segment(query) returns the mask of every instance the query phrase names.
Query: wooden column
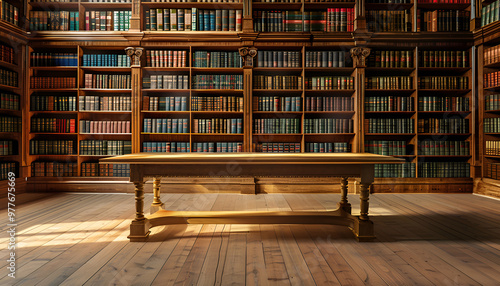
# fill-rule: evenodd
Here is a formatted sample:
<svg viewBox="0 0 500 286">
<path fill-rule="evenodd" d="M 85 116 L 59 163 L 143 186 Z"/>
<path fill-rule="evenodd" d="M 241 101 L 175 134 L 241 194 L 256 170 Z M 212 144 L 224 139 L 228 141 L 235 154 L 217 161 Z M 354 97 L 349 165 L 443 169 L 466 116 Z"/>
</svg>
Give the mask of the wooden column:
<svg viewBox="0 0 500 286">
<path fill-rule="evenodd" d="M 243 152 L 249 152 L 253 151 L 252 144 L 252 120 L 253 122 L 252 113 L 252 96 L 253 74 L 252 69 L 254 65 L 254 59 L 257 54 L 257 49 L 254 47 L 242 47 L 238 49 L 243 60 L 244 68 L 243 72 L 244 90 L 244 113 L 243 117 L 244 125 L 244 133 Z"/>
<path fill-rule="evenodd" d="M 152 214 L 156 212 L 161 209 L 164 205 L 161 200 L 160 195 L 161 197 L 161 190 L 160 192 L 161 184 L 161 177 L 154 177 L 153 180 L 153 194 L 154 196 L 153 201 L 150 208 L 150 213 Z"/>
<path fill-rule="evenodd" d="M 369 55 L 371 51 L 371 48 L 361 47 L 355 47 L 350 50 L 351 57 L 353 58 L 353 65 L 355 69 L 355 88 L 356 92 L 355 109 L 357 112 L 356 118 L 353 121 L 358 122 L 355 126 L 354 132 L 357 134 L 354 140 L 352 148 L 352 152 L 364 152 L 364 108 L 365 86 L 365 77 L 366 59 Z"/>
<path fill-rule="evenodd" d="M 243 0 L 243 11 L 242 28 L 242 32 L 254 32 L 253 24 L 252 9 L 252 0 Z"/>
<path fill-rule="evenodd" d="M 140 8 L 141 0 L 132 0 L 132 15 L 131 15 L 129 31 L 137 32 L 141 31 L 141 21 Z"/>
<path fill-rule="evenodd" d="M 136 153 L 140 152 L 141 148 L 140 144 L 141 122 L 140 114 L 142 97 L 141 88 L 142 84 L 141 77 L 141 63 L 140 59 L 143 53 L 143 48 L 137 47 L 127 47 L 125 50 L 127 55 L 131 58 L 131 85 L 132 89 L 131 93 L 132 109 L 131 121 L 132 143 L 132 153 Z"/>
<path fill-rule="evenodd" d="M 341 183 L 340 181 L 341 186 L 340 191 L 341 189 L 341 199 L 339 203 L 338 202 L 338 207 L 342 209 L 348 213 L 351 213 L 351 205 L 348 201 L 347 197 L 348 193 L 348 177 L 341 177 Z"/>
</svg>

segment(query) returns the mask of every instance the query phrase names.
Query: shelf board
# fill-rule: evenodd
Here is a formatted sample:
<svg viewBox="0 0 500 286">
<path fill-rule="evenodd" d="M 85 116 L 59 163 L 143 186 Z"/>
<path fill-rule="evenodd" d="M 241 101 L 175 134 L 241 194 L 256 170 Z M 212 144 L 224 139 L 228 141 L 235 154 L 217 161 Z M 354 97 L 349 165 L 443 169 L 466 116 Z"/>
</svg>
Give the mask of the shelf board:
<svg viewBox="0 0 500 286">
<path fill-rule="evenodd" d="M 105 2 L 100 3 L 98 2 L 80 2 L 80 5 L 84 6 L 86 8 L 109 8 L 118 9 L 116 8 L 123 9 L 131 9 L 132 7 L 132 2 L 125 3 Z"/>
<path fill-rule="evenodd" d="M 303 113 L 308 114 L 332 114 L 343 115 L 351 115 L 351 116 L 355 114 L 355 111 L 306 111 Z"/>
<path fill-rule="evenodd" d="M 57 10 L 78 10 L 79 4 L 79 2 L 33 2 L 31 1 L 27 3 L 32 7 L 30 8 L 39 8 L 44 9 L 42 8 L 48 9 L 46 8 L 51 9 L 48 11 Z"/>
<path fill-rule="evenodd" d="M 30 132 L 30 134 L 37 135 L 78 135 L 78 133 L 70 133 L 54 132 Z"/>
<path fill-rule="evenodd" d="M 5 90 L 13 92 L 15 92 L 21 89 L 19 87 L 15 87 L 6 85 L 0 84 L 0 88 L 1 90 Z"/>
<path fill-rule="evenodd" d="M 367 114 L 378 115 L 376 114 L 385 115 L 412 115 L 416 113 L 416 111 L 366 111 L 363 113 Z"/>
<path fill-rule="evenodd" d="M 303 113 L 302 111 L 254 111 L 251 113 L 256 114 L 295 114 L 299 115 Z"/>
<path fill-rule="evenodd" d="M 243 114 L 243 111 L 190 111 L 194 114 Z"/>
<path fill-rule="evenodd" d="M 418 70 L 420 72 L 430 73 L 433 72 L 440 72 L 438 73 L 444 72 L 448 73 L 461 74 L 466 72 L 470 70 L 470 67 L 424 67 L 419 67 Z"/>
<path fill-rule="evenodd" d="M 81 69 L 87 71 L 96 71 L 100 72 L 104 71 L 109 72 L 131 72 L 131 68 L 129 67 L 122 67 L 98 66 L 82 66 Z"/>
<path fill-rule="evenodd" d="M 192 67 L 191 70 L 194 73 L 243 73 L 243 68 L 227 68 L 219 67 L 221 68 L 203 67 Z"/>
<path fill-rule="evenodd" d="M 35 155 L 31 154 L 28 156 L 34 156 L 49 157 L 57 156 L 58 157 L 77 157 L 80 156 L 75 154 L 73 155 L 60 155 L 50 154 L 52 155 L 46 154 L 42 154 L 44 155 L 39 154 Z"/>
<path fill-rule="evenodd" d="M 365 133 L 365 136 L 406 136 L 406 137 L 410 136 L 414 136 L 417 134 L 415 133 Z"/>
<path fill-rule="evenodd" d="M 305 72 L 315 72 L 322 73 L 343 74 L 351 74 L 353 73 L 355 69 L 352 67 L 306 67 L 304 68 Z"/>
<path fill-rule="evenodd" d="M 173 114 L 190 114 L 190 111 L 164 111 L 158 110 L 154 111 L 148 110 L 141 110 L 141 113 L 158 113 L 162 114 L 166 113 Z"/>
<path fill-rule="evenodd" d="M 229 136 L 242 136 L 245 134 L 241 133 L 191 133 L 191 135 L 196 136 Z"/>
<path fill-rule="evenodd" d="M 366 71 L 367 76 L 370 74 L 385 74 L 390 73 L 405 74 L 409 74 L 414 71 L 416 71 L 414 67 L 409 68 L 391 67 L 368 67 L 367 66 Z"/>
<path fill-rule="evenodd" d="M 106 114 L 104 113 L 121 114 L 131 114 L 131 111 L 90 111 L 80 110 L 79 113 L 101 113 Z"/>
<path fill-rule="evenodd" d="M 31 70 L 39 70 L 56 71 L 77 71 L 78 67 L 76 66 L 39 66 L 35 67 L 30 67 Z"/>
<path fill-rule="evenodd" d="M 435 135 L 442 136 L 469 136 L 472 134 L 470 133 L 418 133 L 419 136 L 437 136 Z"/>
<path fill-rule="evenodd" d="M 419 158 L 469 158 L 472 156 L 470 155 L 418 155 Z"/>
<path fill-rule="evenodd" d="M 0 113 L 8 113 L 13 114 L 20 113 L 23 111 L 19 110 L 5 109 L 0 109 Z"/>
<path fill-rule="evenodd" d="M 0 66 L 3 67 L 13 70 L 17 71 L 19 68 L 19 66 L 15 64 L 3 61 L 0 60 Z"/>
<path fill-rule="evenodd" d="M 500 136 L 500 133 L 489 132 L 485 132 L 484 135 L 499 136 Z"/>
<path fill-rule="evenodd" d="M 410 94 L 416 91 L 415 89 L 365 89 L 365 92 L 373 93 L 392 94 L 399 93 Z"/>
<path fill-rule="evenodd" d="M 77 155 L 80 157 L 108 157 L 115 156 L 117 155 Z"/>
<path fill-rule="evenodd" d="M 181 71 L 188 72 L 190 71 L 190 67 L 142 67 L 143 71 L 154 72 L 168 71 L 173 72 L 179 72 Z"/>
<path fill-rule="evenodd" d="M 278 10 L 282 9 L 289 10 L 300 10 L 302 7 L 302 3 L 285 3 L 275 2 L 269 3 L 271 2 L 252 2 L 252 7 L 255 11 L 256 9 L 273 10 Z"/>
<path fill-rule="evenodd" d="M 279 72 L 288 73 L 297 73 L 302 72 L 302 68 L 300 67 L 255 67 L 254 69 L 253 67 L 253 72 L 276 72 L 281 73 Z"/>
<path fill-rule="evenodd" d="M 71 92 L 78 91 L 78 89 L 76 88 L 52 88 L 54 89 L 48 88 L 41 88 L 33 89 L 33 88 L 29 90 L 32 92 Z"/>
<path fill-rule="evenodd" d="M 208 9 L 212 8 L 217 9 L 224 7 L 224 9 L 243 9 L 243 3 L 235 3 L 227 2 L 229 3 L 219 2 L 208 3 L 204 2 L 147 2 L 141 2 L 142 6 L 150 8 L 191 8 Z M 276 2 L 271 4 L 277 4 Z"/>
<path fill-rule="evenodd" d="M 405 10 L 410 9 L 413 7 L 413 3 L 366 3 L 365 8 L 367 10 Z"/>
<path fill-rule="evenodd" d="M 500 62 L 493 62 L 495 63 L 486 64 L 482 67 L 487 68 L 500 68 Z"/>
<path fill-rule="evenodd" d="M 305 2 L 304 4 L 304 8 L 309 10 L 310 9 L 318 9 L 337 8 L 353 8 L 355 4 L 355 2 Z M 256 1 L 252 4 L 255 5 Z"/>
<path fill-rule="evenodd" d="M 241 89 L 191 89 L 191 92 L 198 93 L 218 93 L 216 94 L 225 93 L 241 93 L 244 91 Z"/>
<path fill-rule="evenodd" d="M 131 93 L 132 89 L 108 89 L 90 88 L 80 88 L 80 91 L 86 91 L 107 93 Z"/>
<path fill-rule="evenodd" d="M 442 9 L 451 10 L 462 10 L 466 9 L 470 7 L 470 3 L 417 3 L 417 7 L 418 9 L 437 10 L 444 10 Z"/>
<path fill-rule="evenodd" d="M 173 93 L 189 93 L 190 90 L 188 89 L 143 89 L 140 91 L 150 93 L 166 93 L 164 92 Z"/>
<path fill-rule="evenodd" d="M 107 135 L 105 136 L 112 135 L 120 136 L 127 135 L 132 135 L 132 133 L 79 133 L 79 135 Z"/>
<path fill-rule="evenodd" d="M 483 157 L 487 158 L 496 159 L 500 159 L 500 155 L 486 155 Z"/>
<path fill-rule="evenodd" d="M 284 94 L 293 93 L 300 93 L 304 90 L 300 89 L 253 89 L 253 92 L 264 93 L 280 93 Z"/>
<path fill-rule="evenodd" d="M 465 94 L 471 91 L 471 89 L 418 89 L 418 92 L 424 92 L 428 93 L 432 92 L 433 93 L 437 93 L 437 95 L 441 95 L 458 94 Z"/>
<path fill-rule="evenodd" d="M 356 134 L 354 133 L 304 133 L 305 136 L 353 136 Z"/>
<path fill-rule="evenodd" d="M 29 111 L 32 113 L 46 113 L 55 114 L 53 113 L 62 114 L 60 113 L 65 114 L 74 114 L 79 112 L 77 111 L 51 111 L 45 110 L 43 111 Z"/>
<path fill-rule="evenodd" d="M 188 136 L 191 134 L 189 133 L 155 133 L 145 132 L 141 132 L 141 135 L 183 135 Z"/>
<path fill-rule="evenodd" d="M 418 111 L 419 114 L 425 114 L 429 115 L 438 114 L 447 114 L 462 115 L 466 115 L 471 113 L 471 111 Z"/>
<path fill-rule="evenodd" d="M 332 93 L 346 95 L 350 95 L 354 93 L 356 91 L 353 89 L 321 89 L 317 90 L 311 89 L 305 89 L 304 91 L 308 93 Z"/>
</svg>

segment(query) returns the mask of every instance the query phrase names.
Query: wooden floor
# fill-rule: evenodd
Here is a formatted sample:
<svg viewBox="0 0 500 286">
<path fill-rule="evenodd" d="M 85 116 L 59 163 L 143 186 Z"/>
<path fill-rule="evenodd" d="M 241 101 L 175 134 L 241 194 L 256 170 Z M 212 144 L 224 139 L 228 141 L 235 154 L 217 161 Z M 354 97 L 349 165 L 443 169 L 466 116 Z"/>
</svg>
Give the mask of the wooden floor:
<svg viewBox="0 0 500 286">
<path fill-rule="evenodd" d="M 130 243 L 127 238 L 129 224 L 134 215 L 132 194 L 86 194 L 64 193 L 19 206 L 16 210 L 17 223 L 16 278 L 7 277 L 7 210 L 0 211 L 0 223 L 3 228 L 0 243 L 0 285 L 273 285 L 500 285 L 500 201 L 470 194 L 375 194 L 370 197 L 372 219 L 375 223 L 377 241 L 370 243 L 357 243 L 347 228 L 338 226 L 316 225 L 185 225 L 154 228 L 148 243 Z M 167 194 L 162 197 L 168 209 L 184 210 L 319 210 L 335 208 L 339 194 L 278 194 L 256 195 L 222 194 Z M 353 213 L 359 212 L 358 202 L 352 194 Z M 150 204 L 152 197 L 148 194 L 145 201 Z"/>
</svg>

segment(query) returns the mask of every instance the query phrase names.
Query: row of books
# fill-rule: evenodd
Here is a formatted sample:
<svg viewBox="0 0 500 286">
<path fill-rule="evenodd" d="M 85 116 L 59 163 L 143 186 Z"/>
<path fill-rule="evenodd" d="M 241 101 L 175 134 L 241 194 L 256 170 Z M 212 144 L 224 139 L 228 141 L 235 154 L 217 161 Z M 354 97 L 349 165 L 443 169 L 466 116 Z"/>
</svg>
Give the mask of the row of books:
<svg viewBox="0 0 500 286">
<path fill-rule="evenodd" d="M 32 177 L 67 177 L 78 176 L 78 164 L 75 162 L 54 162 L 36 161 L 31 163 Z"/>
<path fill-rule="evenodd" d="M 210 152 L 210 153 L 214 152 L 221 153 L 219 152 L 225 153 L 242 152 L 242 148 L 243 144 L 242 142 L 194 142 L 193 145 L 192 152 Z"/>
<path fill-rule="evenodd" d="M 370 118 L 365 120 L 365 133 L 397 133 L 401 134 L 410 133 L 414 133 L 414 119 L 404 118 Z"/>
<path fill-rule="evenodd" d="M 470 164 L 466 162 L 419 162 L 418 167 L 418 173 L 420 178 L 470 178 Z"/>
<path fill-rule="evenodd" d="M 347 142 L 306 142 L 305 145 L 305 152 L 322 153 L 345 153 L 350 152 L 350 144 Z"/>
<path fill-rule="evenodd" d="M 78 55 L 75 53 L 58 53 L 36 52 L 32 52 L 30 55 L 30 61 L 31 67 L 55 66 L 70 66 L 74 67 L 78 66 Z"/>
<path fill-rule="evenodd" d="M 243 134 L 243 118 L 210 118 L 208 119 L 193 119 L 193 128 L 192 132 L 195 133 L 226 134 Z"/>
<path fill-rule="evenodd" d="M 142 145 L 142 152 L 163 152 L 161 153 L 170 152 L 190 152 L 190 142 L 143 142 Z"/>
<path fill-rule="evenodd" d="M 366 22 L 369 30 L 373 32 L 405 32 L 412 31 L 412 20 L 413 16 L 410 10 L 393 11 L 379 10 L 371 10 L 366 12 Z"/>
<path fill-rule="evenodd" d="M 472 2 L 469 0 L 418 0 L 417 3 L 427 4 L 430 3 L 449 4 L 469 4 Z"/>
<path fill-rule="evenodd" d="M 481 26 L 484 26 L 497 21 L 500 20 L 500 1 L 498 0 L 488 4 L 482 6 L 481 21 Z"/>
<path fill-rule="evenodd" d="M 259 134 L 286 134 L 284 133 L 293 134 L 299 134 L 301 129 L 300 124 L 300 118 L 264 118 L 260 119 L 254 119 L 254 133 Z"/>
<path fill-rule="evenodd" d="M 19 82 L 18 81 L 18 73 L 13 71 L 2 68 L 0 68 L 0 85 L 5 85 L 13 87 L 18 87 Z"/>
<path fill-rule="evenodd" d="M 455 67 L 462 68 L 469 67 L 469 55 L 468 51 L 427 51 L 425 50 L 420 53 L 419 63 L 421 67 L 429 67 L 433 68 L 438 67 Z"/>
<path fill-rule="evenodd" d="M 76 119 L 56 118 L 41 118 L 31 117 L 31 132 L 50 133 L 76 133 Z"/>
<path fill-rule="evenodd" d="M 500 118 L 484 118 L 483 120 L 484 132 L 487 133 L 500 133 Z"/>
<path fill-rule="evenodd" d="M 469 133 L 469 120 L 461 118 L 429 118 L 421 119 L 421 117 L 418 121 L 418 133 L 449 133 L 458 134 Z"/>
<path fill-rule="evenodd" d="M 364 148 L 365 152 L 370 153 L 384 155 L 394 156 L 398 156 L 407 155 L 407 145 L 406 141 L 396 140 L 398 141 L 376 140 L 366 140 L 364 144 Z"/>
<path fill-rule="evenodd" d="M 131 111 L 131 96 L 79 96 L 79 111 Z"/>
<path fill-rule="evenodd" d="M 273 96 L 262 96 L 260 97 L 254 97 L 254 103 L 253 101 L 254 108 L 256 107 L 258 111 L 289 111 L 293 112 L 297 111 L 301 111 L 301 103 L 302 99 L 300 96 L 296 97 L 292 97 L 286 96 L 287 97 Z"/>
<path fill-rule="evenodd" d="M 33 10 L 29 12 L 30 20 L 30 31 L 79 31 L 79 11 L 33 11 Z"/>
<path fill-rule="evenodd" d="M 0 132 L 21 132 L 22 130 L 22 119 L 21 117 L 7 116 L 2 116 L 4 115 L 0 116 Z"/>
<path fill-rule="evenodd" d="M 15 52 L 13 48 L 9 46 L 2 43 L 0 43 L 0 61 L 6 62 L 8 63 L 15 64 Z"/>
<path fill-rule="evenodd" d="M 469 89 L 469 78 L 464 76 L 425 76 L 418 78 L 418 84 L 420 89 Z"/>
<path fill-rule="evenodd" d="M 143 132 L 146 133 L 189 133 L 189 119 L 165 118 L 144 118 L 143 123 Z"/>
<path fill-rule="evenodd" d="M 241 3 L 244 1 L 240 0 L 151 0 L 151 2 L 171 3 L 177 2 L 178 3 Z"/>
<path fill-rule="evenodd" d="M 145 9 L 145 30 L 148 31 L 242 31 L 242 10 L 229 9 L 220 9 L 214 10 L 193 8 L 179 9 Z"/>
<path fill-rule="evenodd" d="M 349 52 L 341 51 L 306 51 L 305 66 L 308 67 L 346 67 L 350 62 L 346 56 Z"/>
<path fill-rule="evenodd" d="M 20 97 L 18 94 L 8 93 L 0 91 L 0 109 L 19 110 L 20 108 Z"/>
<path fill-rule="evenodd" d="M 364 101 L 365 103 L 365 111 L 414 111 L 414 100 L 412 97 L 392 96 L 367 96 Z"/>
<path fill-rule="evenodd" d="M 146 67 L 187 67 L 187 50 L 146 50 Z"/>
<path fill-rule="evenodd" d="M 239 68 L 243 67 L 243 60 L 239 52 L 227 51 L 195 51 L 193 54 L 193 67 L 199 67 L 203 68 L 207 67 L 214 68 Z"/>
<path fill-rule="evenodd" d="M 484 96 L 484 110 L 499 110 L 500 108 L 500 94 L 489 94 Z"/>
<path fill-rule="evenodd" d="M 261 143 L 256 146 L 256 150 L 257 152 L 268 153 L 300 153 L 301 151 L 301 144 L 299 143 L 292 143 L 284 142 L 286 143 L 268 142 L 265 142 Z"/>
<path fill-rule="evenodd" d="M 487 178 L 491 178 L 496 180 L 500 179 L 500 163 L 486 163 L 486 176 Z"/>
<path fill-rule="evenodd" d="M 143 78 L 143 89 L 165 89 L 169 90 L 174 89 L 189 89 L 189 75 L 152 75 L 148 76 L 146 74 Z"/>
<path fill-rule="evenodd" d="M 97 162 L 82 162 L 81 167 L 81 176 L 88 177 L 88 176 L 93 177 L 101 177 L 99 176 L 108 177 L 130 177 L 130 164 L 100 164 Z"/>
<path fill-rule="evenodd" d="M 420 96 L 418 99 L 418 110 L 421 111 L 470 111 L 469 97 L 452 97 L 430 96 Z"/>
<path fill-rule="evenodd" d="M 30 77 L 30 85 L 32 89 L 59 89 L 72 88 L 76 88 L 76 78 L 74 77 L 55 77 L 57 76 L 49 77 L 34 76 Z"/>
<path fill-rule="evenodd" d="M 243 106 L 244 102 L 243 97 L 231 96 L 219 96 L 215 97 L 203 96 L 191 96 L 191 111 L 225 111 L 242 112 L 244 111 Z"/>
<path fill-rule="evenodd" d="M 10 176 L 11 178 L 11 174 L 15 174 L 16 179 L 18 176 L 19 178 L 18 165 L 19 165 L 18 162 L 0 162 L 0 180 L 5 180 L 9 179 Z"/>
<path fill-rule="evenodd" d="M 301 76 L 296 76 L 292 75 L 288 76 L 278 75 L 255 75 L 253 78 L 253 88 L 256 89 L 297 89 L 302 88 L 303 81 Z"/>
<path fill-rule="evenodd" d="M 353 119 L 325 118 L 304 118 L 304 133 L 322 134 L 327 133 L 327 134 L 340 133 L 354 133 L 353 126 Z"/>
<path fill-rule="evenodd" d="M 405 50 L 387 50 L 379 51 L 381 50 L 372 51 L 367 60 L 367 66 L 370 67 L 395 68 L 411 68 L 414 66 L 413 61 L 413 51 Z"/>
<path fill-rule="evenodd" d="M 418 142 L 418 155 L 443 156 L 465 156 L 470 155 L 470 141 L 441 141 L 427 140 L 423 140 Z"/>
<path fill-rule="evenodd" d="M 484 76 L 484 87 L 487 88 L 492 87 L 496 87 L 500 85 L 500 71 L 495 71 L 497 72 L 485 73 Z"/>
<path fill-rule="evenodd" d="M 143 110 L 158 111 L 188 111 L 187 104 L 187 97 L 155 97 L 143 96 Z"/>
<path fill-rule="evenodd" d="M 335 97 L 331 96 L 325 97 L 316 97 L 313 96 L 305 98 L 305 111 L 354 111 L 354 104 L 355 100 L 351 97 Z"/>
<path fill-rule="evenodd" d="M 76 153 L 74 147 L 77 144 L 72 140 L 44 140 L 34 139 L 30 141 L 30 155 L 75 155 Z"/>
<path fill-rule="evenodd" d="M 131 141 L 123 140 L 80 140 L 80 155 L 120 155 L 129 154 L 132 152 Z"/>
<path fill-rule="evenodd" d="M 79 130 L 80 134 L 91 133 L 101 133 L 105 134 L 114 133 L 131 133 L 130 121 L 114 121 L 106 120 L 102 121 L 92 120 L 80 120 L 79 125 Z"/>
<path fill-rule="evenodd" d="M 326 90 L 349 89 L 354 89 L 354 77 L 348 76 L 315 76 L 311 77 L 305 77 L 304 82 L 304 88 L 310 90 Z"/>
<path fill-rule="evenodd" d="M 327 8 L 326 11 L 302 11 L 279 10 L 275 11 L 259 10 L 253 10 L 254 27 L 254 31 L 259 32 L 308 32 L 312 31 L 335 32 L 352 32 L 354 29 L 354 8 Z"/>
<path fill-rule="evenodd" d="M 416 168 L 415 163 L 408 162 L 401 164 L 374 164 L 374 177 L 381 178 L 416 178 Z"/>
<path fill-rule="evenodd" d="M 32 95 L 31 98 L 30 107 L 31 111 L 76 111 L 76 96 L 55 96 L 49 95 L 51 96 L 41 95 Z"/>
<path fill-rule="evenodd" d="M 1 3 L 0 16 L 1 19 L 17 26 L 19 26 L 19 22 L 20 14 L 19 8 L 6 1 L 2 1 Z"/>
<path fill-rule="evenodd" d="M 214 75 L 210 74 L 208 75 L 197 75 L 193 76 L 192 81 L 192 85 L 194 89 L 234 89 L 243 90 L 243 75 Z"/>
<path fill-rule="evenodd" d="M 0 140 L 0 156 L 11 155 L 16 155 L 17 153 L 17 141 L 9 140 Z"/>
<path fill-rule="evenodd" d="M 130 67 L 131 62 L 130 57 L 124 54 L 83 54 L 82 59 L 82 66 L 87 67 L 87 66 L 98 67 Z"/>
<path fill-rule="evenodd" d="M 113 11 L 96 11 L 85 11 L 85 31 L 128 31 L 130 27 L 130 22 L 132 11 L 117 10 Z"/>
<path fill-rule="evenodd" d="M 301 67 L 301 51 L 265 51 L 259 50 L 257 53 L 257 66 L 260 67 Z"/>
<path fill-rule="evenodd" d="M 131 74 L 99 74 L 85 73 L 85 80 L 84 84 L 85 88 L 106 89 L 131 89 Z"/>
<path fill-rule="evenodd" d="M 471 18 L 470 11 L 462 10 L 442 10 L 426 11 L 418 9 L 417 12 L 417 32 L 421 32 L 425 31 L 432 32 L 451 32 L 470 31 L 470 22 Z"/>
<path fill-rule="evenodd" d="M 376 76 L 374 77 L 366 77 L 365 82 L 365 88 L 368 89 L 413 89 L 413 78 L 409 76 Z"/>
<path fill-rule="evenodd" d="M 493 141 L 489 140 L 485 142 L 485 155 L 498 156 L 500 155 L 500 141 Z"/>
<path fill-rule="evenodd" d="M 483 56 L 484 64 L 486 65 L 494 63 L 500 62 L 500 45 L 495 45 L 497 46 L 489 47 L 485 47 L 484 50 Z"/>
</svg>

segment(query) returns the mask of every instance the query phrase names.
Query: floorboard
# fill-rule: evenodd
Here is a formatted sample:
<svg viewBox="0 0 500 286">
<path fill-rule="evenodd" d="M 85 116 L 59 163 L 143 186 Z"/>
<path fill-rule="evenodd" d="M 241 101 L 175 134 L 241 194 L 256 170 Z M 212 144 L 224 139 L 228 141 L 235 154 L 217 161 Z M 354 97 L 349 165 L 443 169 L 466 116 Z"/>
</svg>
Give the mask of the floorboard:
<svg viewBox="0 0 500 286">
<path fill-rule="evenodd" d="M 16 278 L 8 277 L 7 260 L 0 261 L 0 285 L 332 285 L 500 285 L 500 200 L 469 194 L 375 194 L 370 197 L 370 214 L 375 226 L 376 241 L 369 243 L 357 243 L 347 227 L 323 225 L 176 225 L 153 228 L 149 241 L 132 243 L 127 240 L 129 224 L 134 215 L 134 199 L 131 194 L 57 193 L 17 206 Z M 202 193 L 196 194 L 166 194 L 161 196 L 167 210 L 254 210 L 293 211 L 335 209 L 339 194 L 265 194 L 253 195 Z M 0 220 L 4 234 L 7 230 L 8 215 L 5 209 L 0 211 Z M 359 213 L 359 197 L 350 194 L 353 214 Z M 152 194 L 145 194 L 146 213 L 152 200 Z M 6 258 L 10 251 L 5 246 L 0 252 Z M 8 237 L 1 236 L 0 243 L 7 245 Z"/>
</svg>

